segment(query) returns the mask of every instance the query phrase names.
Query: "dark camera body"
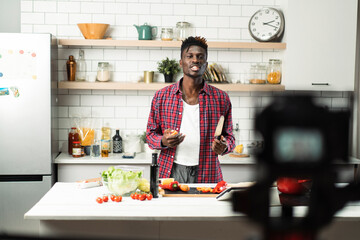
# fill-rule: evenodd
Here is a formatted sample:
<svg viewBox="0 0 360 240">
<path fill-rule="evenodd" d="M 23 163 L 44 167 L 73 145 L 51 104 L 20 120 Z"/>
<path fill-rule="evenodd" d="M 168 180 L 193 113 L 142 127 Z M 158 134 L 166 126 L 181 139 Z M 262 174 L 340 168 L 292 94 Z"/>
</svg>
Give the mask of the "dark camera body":
<svg viewBox="0 0 360 240">
<path fill-rule="evenodd" d="M 285 96 L 277 97 L 272 103 L 256 116 L 255 123 L 255 128 L 262 136 L 264 140 L 264 146 L 262 151 L 258 153 L 256 157 L 258 168 L 256 179 L 256 184 L 246 190 L 238 191 L 233 194 L 233 205 L 234 211 L 245 213 L 253 220 L 261 224 L 264 228 L 264 239 L 288 239 L 279 237 L 293 236 L 291 234 L 298 234 L 296 239 L 315 239 L 317 233 L 320 228 L 331 222 L 334 213 L 343 207 L 349 200 L 360 199 L 359 186 L 355 183 L 351 183 L 345 187 L 340 188 L 336 186 L 337 178 L 337 171 L 335 162 L 347 163 L 349 155 L 349 147 L 350 111 L 346 110 L 334 112 L 315 104 L 311 96 Z M 287 177 L 311 180 L 311 188 L 306 197 L 307 215 L 301 218 L 293 216 L 293 206 L 285 203 L 281 207 L 281 216 L 274 217 L 270 216 L 269 190 L 280 177 Z M 287 195 L 282 198 L 288 199 Z"/>
</svg>

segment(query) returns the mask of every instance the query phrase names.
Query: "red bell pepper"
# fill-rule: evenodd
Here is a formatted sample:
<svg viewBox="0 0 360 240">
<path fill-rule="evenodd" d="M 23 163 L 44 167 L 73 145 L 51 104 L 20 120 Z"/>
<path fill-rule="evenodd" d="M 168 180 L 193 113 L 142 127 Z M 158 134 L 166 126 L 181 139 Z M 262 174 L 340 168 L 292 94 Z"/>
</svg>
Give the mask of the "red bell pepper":
<svg viewBox="0 0 360 240">
<path fill-rule="evenodd" d="M 227 183 L 228 182 L 223 181 L 219 181 L 221 182 L 218 182 L 214 189 L 211 191 L 214 193 L 220 193 L 226 189 Z"/>
<path fill-rule="evenodd" d="M 159 186 L 163 189 L 169 190 L 171 191 L 175 191 L 179 190 L 180 186 L 179 188 L 179 183 L 178 181 L 174 181 L 168 184 L 164 184 L 166 185 L 160 184 Z"/>
</svg>

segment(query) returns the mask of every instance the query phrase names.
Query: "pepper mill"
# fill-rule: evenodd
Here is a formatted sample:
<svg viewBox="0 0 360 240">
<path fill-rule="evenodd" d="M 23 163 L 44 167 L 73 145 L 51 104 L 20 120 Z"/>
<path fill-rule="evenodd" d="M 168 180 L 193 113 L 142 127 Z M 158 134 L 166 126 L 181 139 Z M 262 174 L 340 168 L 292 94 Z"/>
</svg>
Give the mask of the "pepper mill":
<svg viewBox="0 0 360 240">
<path fill-rule="evenodd" d="M 68 81 L 75 81 L 76 65 L 75 59 L 74 59 L 73 55 L 70 55 L 69 58 L 66 63 L 67 69 L 67 75 Z"/>
</svg>

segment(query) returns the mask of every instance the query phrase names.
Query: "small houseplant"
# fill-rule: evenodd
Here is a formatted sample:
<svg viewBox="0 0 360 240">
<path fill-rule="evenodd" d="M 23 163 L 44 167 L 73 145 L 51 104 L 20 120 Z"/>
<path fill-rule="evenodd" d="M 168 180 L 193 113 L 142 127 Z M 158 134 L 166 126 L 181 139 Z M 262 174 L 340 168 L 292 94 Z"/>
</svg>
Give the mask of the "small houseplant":
<svg viewBox="0 0 360 240">
<path fill-rule="evenodd" d="M 167 56 L 167 58 L 162 60 L 158 62 L 158 71 L 163 74 L 164 74 L 165 82 L 172 82 L 173 80 L 174 75 L 180 71 L 180 66 L 178 62 L 174 59 L 170 60 Z"/>
</svg>

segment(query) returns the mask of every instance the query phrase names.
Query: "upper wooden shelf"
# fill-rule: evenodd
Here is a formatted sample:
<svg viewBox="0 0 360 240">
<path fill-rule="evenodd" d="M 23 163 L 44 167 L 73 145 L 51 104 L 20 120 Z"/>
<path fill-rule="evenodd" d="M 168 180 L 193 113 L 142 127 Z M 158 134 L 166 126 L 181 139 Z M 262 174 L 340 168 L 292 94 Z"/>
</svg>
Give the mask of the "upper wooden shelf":
<svg viewBox="0 0 360 240">
<path fill-rule="evenodd" d="M 116 82 L 81 82 L 61 81 L 57 83 L 59 89 L 80 89 L 103 90 L 158 90 L 162 88 L 171 84 L 172 83 L 149 83 L 151 84 L 143 83 Z M 246 91 L 284 91 L 285 89 L 284 85 L 259 84 L 211 84 L 222 90 L 231 92 Z"/>
<path fill-rule="evenodd" d="M 127 47 L 154 47 L 175 48 L 179 48 L 181 45 L 181 41 L 170 41 L 148 40 L 117 40 L 95 39 L 59 39 L 59 45 L 66 46 L 104 46 Z M 208 41 L 208 48 L 220 48 L 243 49 L 286 49 L 286 43 L 277 43 L 271 42 L 267 43 L 255 42 L 222 42 Z"/>
</svg>

